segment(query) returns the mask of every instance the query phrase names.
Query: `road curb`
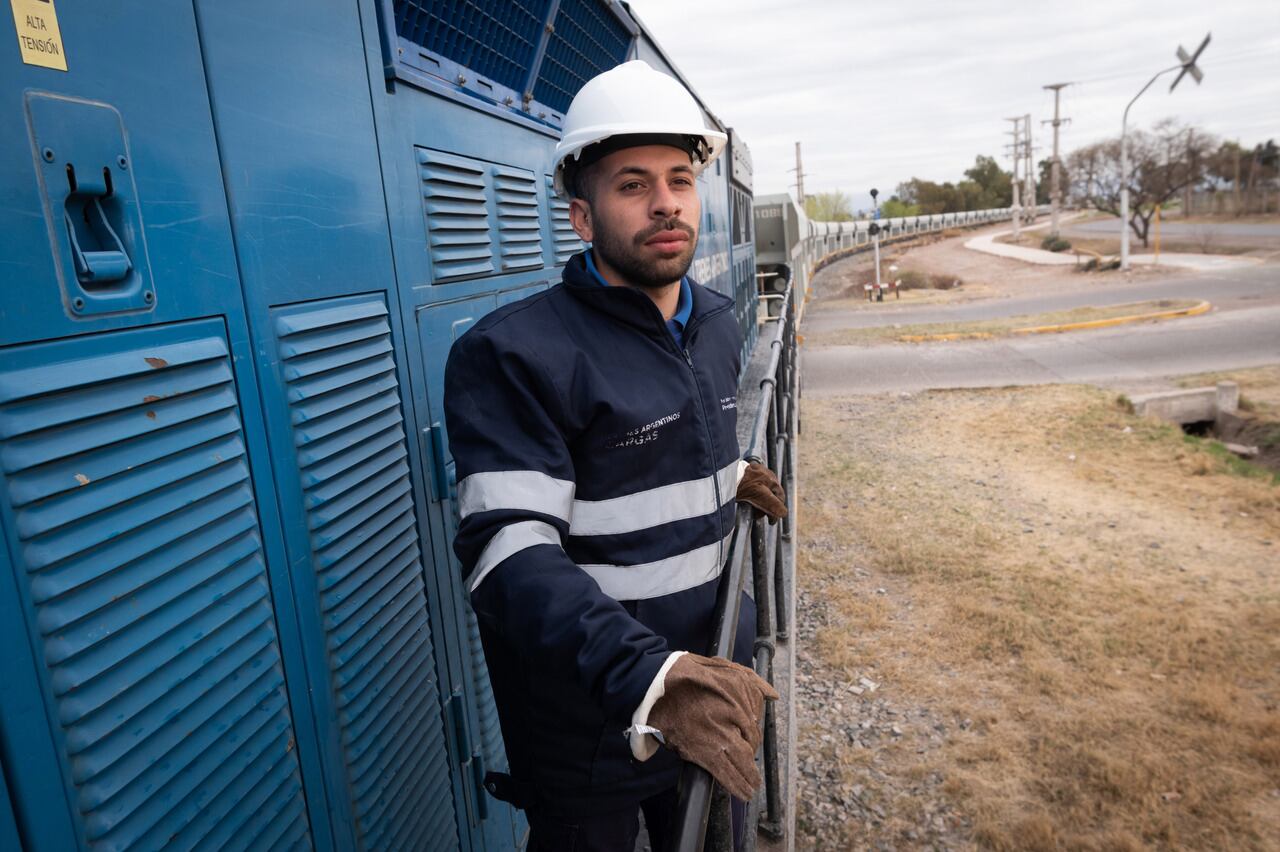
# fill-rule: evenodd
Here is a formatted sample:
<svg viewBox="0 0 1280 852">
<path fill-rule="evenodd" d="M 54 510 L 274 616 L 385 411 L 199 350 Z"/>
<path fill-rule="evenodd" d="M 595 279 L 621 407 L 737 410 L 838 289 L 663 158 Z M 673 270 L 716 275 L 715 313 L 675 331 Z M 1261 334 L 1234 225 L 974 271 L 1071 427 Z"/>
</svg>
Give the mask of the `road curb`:
<svg viewBox="0 0 1280 852">
<path fill-rule="evenodd" d="M 1192 316 L 1203 314 L 1212 309 L 1211 302 L 1203 301 L 1189 308 L 1064 324 L 1029 327 L 1010 330 L 1009 334 L 1018 335 L 1052 333 L 1099 328 L 1146 321 Z M 899 342 L 915 343 L 932 342 L 951 342 L 959 340 L 988 340 L 1000 335 L 987 332 L 953 332 L 953 333 L 922 335 L 905 335 L 894 338 Z"/>
<path fill-rule="evenodd" d="M 1183 309 L 1149 313 L 1073 323 L 1022 328 L 1013 330 L 1012 334 L 1033 334 L 1050 333 L 1106 327 L 1160 319 L 1194 316 L 1206 313 L 1213 308 L 1209 301 L 1203 301 L 1192 307 Z"/>
</svg>

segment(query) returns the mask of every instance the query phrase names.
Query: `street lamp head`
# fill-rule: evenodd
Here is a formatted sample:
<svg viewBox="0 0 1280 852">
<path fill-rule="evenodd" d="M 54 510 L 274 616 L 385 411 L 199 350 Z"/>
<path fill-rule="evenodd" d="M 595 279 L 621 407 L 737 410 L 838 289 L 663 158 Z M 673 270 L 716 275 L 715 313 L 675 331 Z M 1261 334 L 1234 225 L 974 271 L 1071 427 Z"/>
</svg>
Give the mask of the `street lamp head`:
<svg viewBox="0 0 1280 852">
<path fill-rule="evenodd" d="M 877 198 L 878 194 L 879 194 L 877 189 L 873 188 L 870 190 L 870 194 L 873 199 L 873 200 Z"/>
</svg>

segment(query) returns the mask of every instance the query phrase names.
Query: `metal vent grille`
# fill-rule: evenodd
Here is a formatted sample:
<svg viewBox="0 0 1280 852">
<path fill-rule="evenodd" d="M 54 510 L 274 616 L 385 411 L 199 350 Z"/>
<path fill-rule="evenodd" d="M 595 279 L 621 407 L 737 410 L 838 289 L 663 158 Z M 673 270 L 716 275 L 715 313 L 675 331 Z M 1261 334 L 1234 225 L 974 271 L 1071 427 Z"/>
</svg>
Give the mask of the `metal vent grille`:
<svg viewBox="0 0 1280 852">
<path fill-rule="evenodd" d="M 6 350 L 0 372 L 0 457 L 15 518 L 24 591 L 40 636 L 39 659 L 43 659 L 88 844 L 94 849 L 217 847 L 232 840 L 243 849 L 311 845 L 233 375 L 221 322 L 210 321 L 119 332 Z"/>
<path fill-rule="evenodd" d="M 366 848 L 445 847 L 456 842 L 448 766 L 437 685 L 388 314 L 382 296 L 346 298 L 275 310 L 274 323 L 287 391 L 328 650 L 335 703 L 345 754 L 349 787 L 361 839 Z"/>
<path fill-rule="evenodd" d="M 394 7 L 397 35 L 511 89 L 523 91 L 550 5 L 550 0 L 460 0 L 444 3 L 427 0 L 396 0 Z"/>
<path fill-rule="evenodd" d="M 489 274 L 495 271 L 485 192 L 486 168 L 481 162 L 420 148 L 417 153 L 423 187 L 429 249 L 435 282 Z"/>
<path fill-rule="evenodd" d="M 551 216 L 551 234 L 552 248 L 556 265 L 563 265 L 576 253 L 583 249 L 584 245 L 572 227 L 569 214 L 570 204 L 555 194 L 553 178 L 548 175 L 545 180 L 550 200 Z"/>
<path fill-rule="evenodd" d="M 500 239 L 501 264 L 504 271 L 532 268 L 542 267 L 540 221 L 537 187 L 533 172 L 495 165 L 492 169 Z"/>
<path fill-rule="evenodd" d="M 631 45 L 631 34 L 613 12 L 599 0 L 562 0 L 555 18 L 554 27 L 534 89 L 534 99 L 562 113 L 567 110 L 572 99 L 589 79 L 625 61 Z"/>
</svg>

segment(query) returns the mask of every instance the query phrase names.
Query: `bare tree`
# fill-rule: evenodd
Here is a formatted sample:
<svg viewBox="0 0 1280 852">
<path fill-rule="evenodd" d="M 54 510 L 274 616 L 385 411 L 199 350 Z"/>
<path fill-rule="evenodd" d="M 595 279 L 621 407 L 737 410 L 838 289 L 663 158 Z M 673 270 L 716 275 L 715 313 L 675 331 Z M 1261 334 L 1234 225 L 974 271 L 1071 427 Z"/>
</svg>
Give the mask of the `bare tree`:
<svg viewBox="0 0 1280 852">
<path fill-rule="evenodd" d="M 1130 167 L 1128 182 L 1131 208 L 1129 226 L 1146 247 L 1149 242 L 1150 227 L 1156 208 L 1176 197 L 1186 187 L 1200 183 L 1205 177 L 1204 165 L 1216 142 L 1208 134 L 1168 119 L 1157 124 L 1152 131 L 1131 131 L 1128 136 Z M 1111 139 L 1073 151 L 1067 159 L 1073 197 L 1106 212 L 1120 216 L 1121 176 L 1121 152 L 1119 139 Z"/>
</svg>

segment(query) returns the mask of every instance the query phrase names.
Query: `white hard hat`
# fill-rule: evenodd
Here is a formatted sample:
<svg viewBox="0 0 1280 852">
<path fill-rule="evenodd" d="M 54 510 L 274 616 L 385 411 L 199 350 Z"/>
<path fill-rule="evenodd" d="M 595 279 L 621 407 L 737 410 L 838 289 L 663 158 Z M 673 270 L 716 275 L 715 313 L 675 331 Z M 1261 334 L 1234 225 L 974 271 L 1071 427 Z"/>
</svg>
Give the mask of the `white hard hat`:
<svg viewBox="0 0 1280 852">
<path fill-rule="evenodd" d="M 616 136 L 647 135 L 690 137 L 696 144 L 695 171 L 699 172 L 722 152 L 727 140 L 725 133 L 707 128 L 701 108 L 685 87 L 673 77 L 656 70 L 642 60 L 633 60 L 617 66 L 589 80 L 574 98 L 565 116 L 562 138 L 556 146 L 554 160 L 554 186 L 557 194 L 566 200 L 572 195 L 565 183 L 565 162 L 571 158 L 576 159 L 591 145 Z"/>
</svg>

